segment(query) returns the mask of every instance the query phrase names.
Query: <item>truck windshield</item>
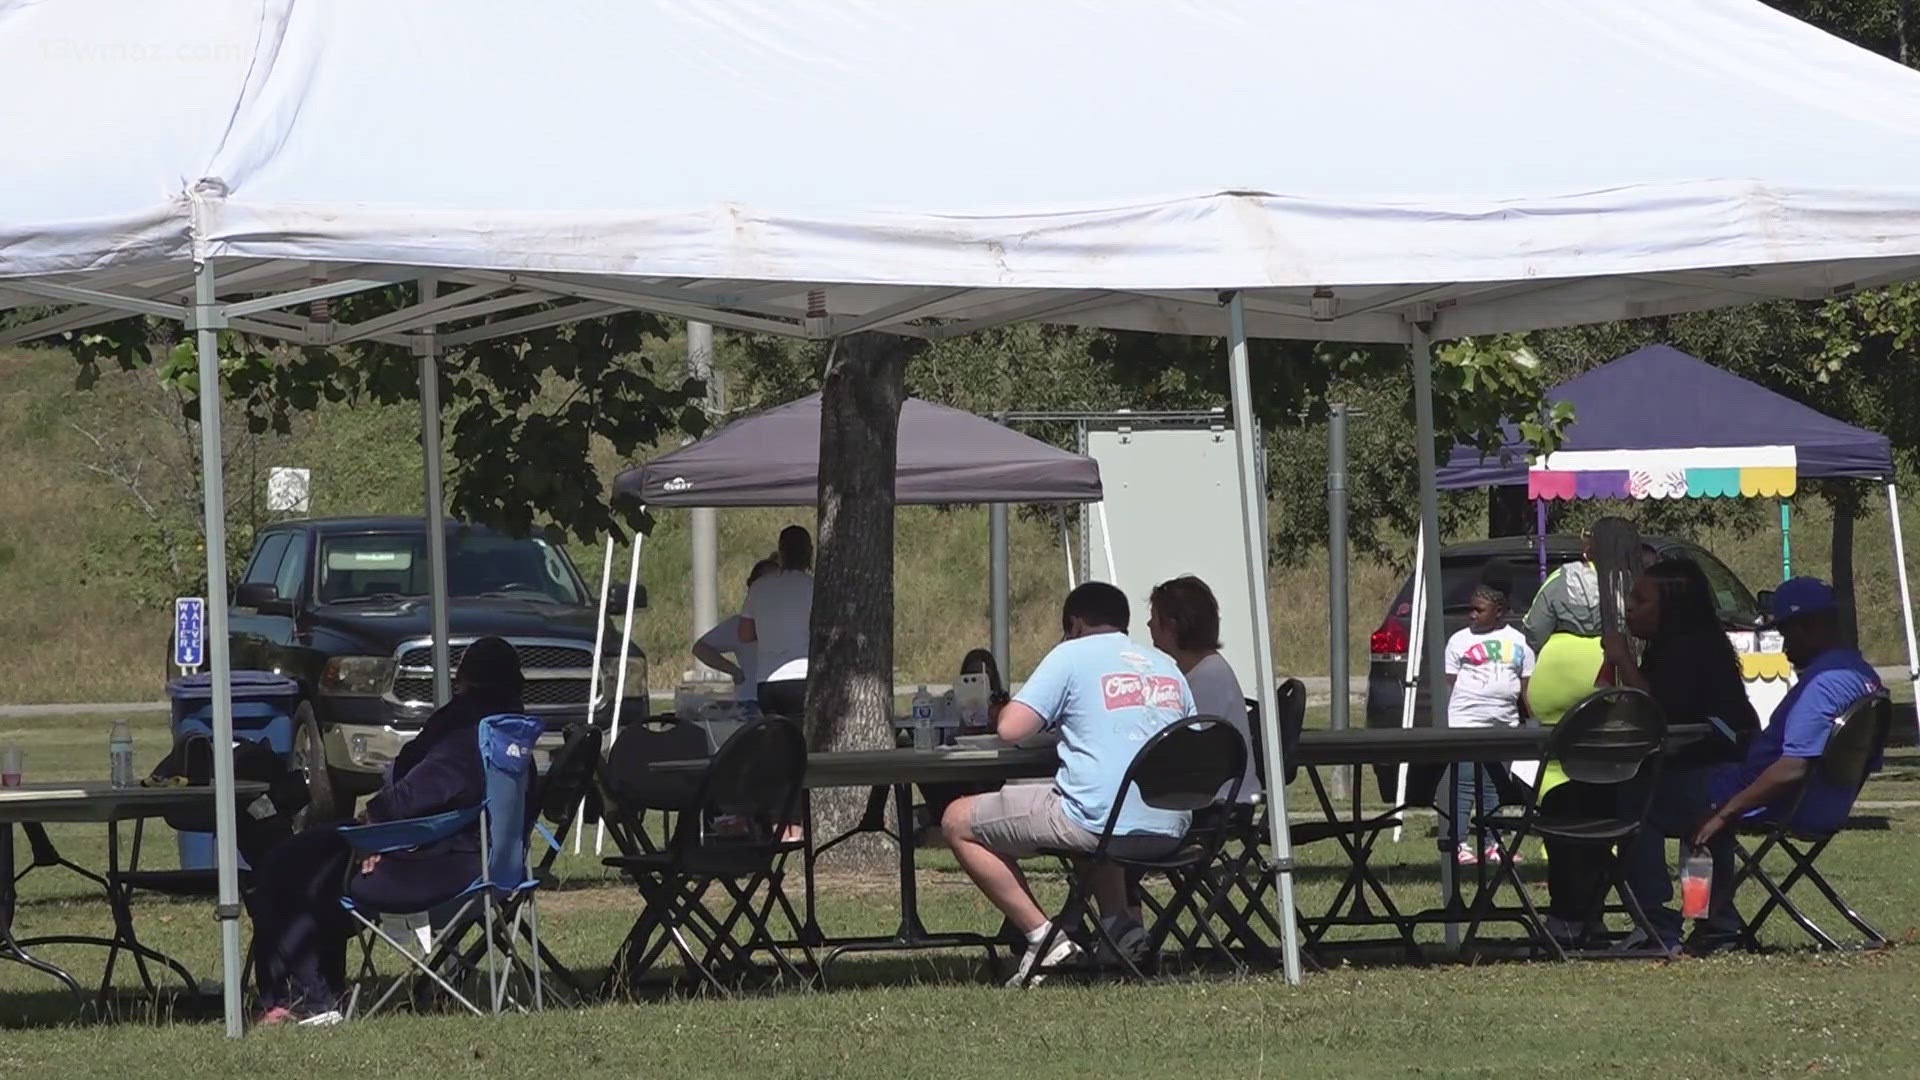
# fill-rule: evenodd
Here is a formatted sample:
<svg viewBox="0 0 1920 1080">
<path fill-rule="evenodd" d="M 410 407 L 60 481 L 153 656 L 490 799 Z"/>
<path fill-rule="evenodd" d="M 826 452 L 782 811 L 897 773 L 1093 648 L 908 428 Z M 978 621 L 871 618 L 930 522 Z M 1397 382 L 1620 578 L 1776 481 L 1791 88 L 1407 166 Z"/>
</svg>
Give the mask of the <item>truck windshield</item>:
<svg viewBox="0 0 1920 1080">
<path fill-rule="evenodd" d="M 580 606 L 586 603 L 571 565 L 559 549 L 539 538 L 519 539 L 487 535 L 450 536 L 448 547 L 448 582 L 451 597 L 505 597 Z M 350 603 L 354 601 L 422 597 L 430 595 L 425 534 L 416 533 L 378 533 L 322 537 L 320 552 L 318 595 L 321 603 Z"/>
</svg>

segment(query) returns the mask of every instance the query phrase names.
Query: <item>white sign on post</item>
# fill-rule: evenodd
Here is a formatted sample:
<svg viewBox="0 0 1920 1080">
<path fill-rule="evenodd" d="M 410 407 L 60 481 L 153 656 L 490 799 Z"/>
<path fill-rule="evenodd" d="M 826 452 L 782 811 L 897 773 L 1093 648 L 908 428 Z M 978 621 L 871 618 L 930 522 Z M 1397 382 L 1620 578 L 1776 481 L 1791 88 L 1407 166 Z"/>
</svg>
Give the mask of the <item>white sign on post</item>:
<svg viewBox="0 0 1920 1080">
<path fill-rule="evenodd" d="M 268 483 L 268 508 L 269 512 L 310 513 L 310 486 L 311 474 L 309 469 L 289 467 L 274 467 L 269 470 Z"/>
<path fill-rule="evenodd" d="M 175 601 L 174 660 L 185 674 L 204 665 L 206 612 L 204 598 L 180 597 Z"/>
</svg>

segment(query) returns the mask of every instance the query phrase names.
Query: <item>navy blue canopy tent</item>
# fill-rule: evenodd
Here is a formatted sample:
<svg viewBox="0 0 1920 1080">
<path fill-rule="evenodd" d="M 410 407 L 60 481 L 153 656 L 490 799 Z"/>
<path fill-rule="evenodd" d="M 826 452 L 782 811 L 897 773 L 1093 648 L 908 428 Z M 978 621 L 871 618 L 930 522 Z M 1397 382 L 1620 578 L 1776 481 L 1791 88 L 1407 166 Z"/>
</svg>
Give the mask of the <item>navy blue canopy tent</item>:
<svg viewBox="0 0 1920 1080">
<path fill-rule="evenodd" d="M 1526 485 L 1544 523 L 1545 500 L 1583 498 L 1785 497 L 1794 493 L 1800 478 L 1852 478 L 1885 483 L 1909 665 L 1909 678 L 1920 691 L 1920 674 L 1892 454 L 1887 437 L 1848 424 L 1665 345 L 1648 345 L 1548 390 L 1547 402 L 1570 402 L 1576 411 L 1563 446 L 1543 460 L 1532 460 L 1531 449 L 1509 423 L 1502 448 L 1489 454 L 1467 445 L 1455 446 L 1436 480 L 1442 490 Z"/>
<path fill-rule="evenodd" d="M 1531 463 L 1531 449 L 1510 424 L 1501 450 L 1490 454 L 1466 445 L 1455 446 L 1436 479 L 1443 490 L 1528 484 L 1538 498 L 1569 497 L 1554 488 L 1563 488 L 1565 474 L 1778 469 L 1786 466 L 1788 455 L 1739 452 L 1772 447 L 1791 447 L 1791 465 L 1799 478 L 1852 478 L 1892 482 L 1894 465 L 1887 437 L 1835 420 L 1803 404 L 1667 346 L 1651 344 L 1550 389 L 1547 401 L 1572 403 L 1576 415 L 1563 444 L 1549 463 Z M 1604 480 L 1575 485 L 1578 496 L 1666 497 L 1652 492 L 1613 491 L 1617 485 Z M 1543 483 L 1529 473 L 1558 474 L 1562 484 Z M 1688 491 L 1688 494 L 1741 494 L 1737 489 Z M 1721 454 L 1693 454 L 1706 448 Z"/>
</svg>

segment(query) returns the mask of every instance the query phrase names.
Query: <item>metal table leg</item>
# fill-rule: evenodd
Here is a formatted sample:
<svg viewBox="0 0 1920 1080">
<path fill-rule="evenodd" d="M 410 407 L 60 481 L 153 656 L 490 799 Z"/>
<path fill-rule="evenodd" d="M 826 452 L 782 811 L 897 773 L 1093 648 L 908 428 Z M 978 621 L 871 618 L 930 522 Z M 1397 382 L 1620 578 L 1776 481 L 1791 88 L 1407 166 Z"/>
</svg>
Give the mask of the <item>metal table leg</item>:
<svg viewBox="0 0 1920 1080">
<path fill-rule="evenodd" d="M 84 1000 L 85 992 L 71 975 L 60 967 L 31 955 L 14 937 L 12 927 L 17 897 L 14 869 L 14 833 L 12 824 L 0 825 L 0 960 L 9 960 L 41 972 L 59 980 L 74 994 Z"/>
</svg>

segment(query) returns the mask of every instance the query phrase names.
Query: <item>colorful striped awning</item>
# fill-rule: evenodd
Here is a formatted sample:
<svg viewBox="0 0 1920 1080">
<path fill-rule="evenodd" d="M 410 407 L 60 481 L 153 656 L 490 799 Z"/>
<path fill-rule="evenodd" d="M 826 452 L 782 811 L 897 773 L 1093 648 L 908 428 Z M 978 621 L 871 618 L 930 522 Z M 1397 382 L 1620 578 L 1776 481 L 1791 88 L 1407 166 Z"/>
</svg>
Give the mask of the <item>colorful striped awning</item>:
<svg viewBox="0 0 1920 1080">
<path fill-rule="evenodd" d="M 1796 453 L 1794 446 L 1754 446 L 1627 450 L 1571 451 L 1552 454 L 1529 469 L 1529 497 L 1536 499 L 1666 499 L 1716 497 L 1788 497 L 1797 489 Z"/>
</svg>

